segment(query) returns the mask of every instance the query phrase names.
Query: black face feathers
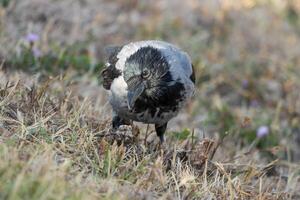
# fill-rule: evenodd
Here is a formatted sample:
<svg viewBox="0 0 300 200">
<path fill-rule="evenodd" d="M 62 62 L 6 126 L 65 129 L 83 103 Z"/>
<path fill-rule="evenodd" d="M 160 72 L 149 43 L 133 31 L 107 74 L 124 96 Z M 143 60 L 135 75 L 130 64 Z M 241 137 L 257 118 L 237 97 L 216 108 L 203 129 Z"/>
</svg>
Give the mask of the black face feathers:
<svg viewBox="0 0 300 200">
<path fill-rule="evenodd" d="M 162 107 L 162 112 L 165 110 L 169 110 L 176 107 L 178 105 L 178 101 L 182 100 L 182 93 L 180 92 L 184 90 L 183 84 L 174 80 L 171 74 L 169 64 L 166 59 L 159 50 L 152 47 L 142 47 L 135 53 L 128 58 L 125 64 L 124 73 L 124 78 L 127 84 L 129 90 L 142 82 L 146 85 L 146 89 L 136 101 L 135 112 L 142 112 L 150 108 L 150 111 L 156 112 L 156 107 Z"/>
<path fill-rule="evenodd" d="M 132 55 L 126 60 L 124 72 L 124 78 L 126 82 L 129 78 L 130 78 L 135 75 L 140 76 L 145 79 L 158 79 L 165 75 L 169 69 L 169 65 L 166 59 L 159 50 L 156 49 L 152 47 L 141 47 L 137 52 Z M 143 73 L 147 72 L 147 75 Z M 145 75 L 147 76 L 143 76 L 143 74 Z"/>
<path fill-rule="evenodd" d="M 183 84 L 177 82 L 177 83 L 174 84 L 170 86 L 165 86 L 157 87 L 150 96 L 145 94 L 142 94 L 141 96 L 136 102 L 135 110 L 137 113 L 142 112 L 148 109 L 150 110 L 152 114 L 156 112 L 156 108 L 160 106 L 161 112 L 169 111 L 173 111 L 177 110 L 178 103 L 182 100 L 183 96 L 184 95 L 180 92 L 184 90 L 184 88 Z"/>
</svg>

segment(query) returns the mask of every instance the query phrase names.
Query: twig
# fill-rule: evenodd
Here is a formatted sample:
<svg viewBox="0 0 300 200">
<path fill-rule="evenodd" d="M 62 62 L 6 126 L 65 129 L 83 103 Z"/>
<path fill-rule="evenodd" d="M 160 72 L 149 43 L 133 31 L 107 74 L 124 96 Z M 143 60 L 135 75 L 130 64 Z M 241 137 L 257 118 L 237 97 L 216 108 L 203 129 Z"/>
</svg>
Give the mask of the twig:
<svg viewBox="0 0 300 200">
<path fill-rule="evenodd" d="M 144 145 L 146 146 L 147 145 L 147 141 L 148 135 L 149 124 L 147 124 L 146 132 L 144 140 Z"/>
<path fill-rule="evenodd" d="M 192 150 L 194 150 L 194 130 L 193 128 L 192 135 Z"/>
</svg>

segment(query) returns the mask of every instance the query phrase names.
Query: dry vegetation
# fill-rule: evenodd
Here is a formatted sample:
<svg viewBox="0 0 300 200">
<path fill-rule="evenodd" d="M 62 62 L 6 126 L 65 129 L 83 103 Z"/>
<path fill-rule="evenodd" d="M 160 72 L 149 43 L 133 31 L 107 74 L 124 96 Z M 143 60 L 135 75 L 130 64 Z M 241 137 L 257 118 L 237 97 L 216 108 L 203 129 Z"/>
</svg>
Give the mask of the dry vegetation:
<svg viewBox="0 0 300 200">
<path fill-rule="evenodd" d="M 63 0 L 2 0 L 0 6 L 0 199 L 204 199 L 300 199 L 300 93 L 300 5 L 298 0 L 290 1 L 271 0 L 213 1 L 209 0 L 195 1 L 164 0 L 154 4 L 149 1 Z M 107 102 L 107 96 L 100 84 L 97 75 L 104 61 L 103 47 L 110 44 L 119 44 L 142 39 L 161 39 L 177 44 L 189 52 L 197 69 L 198 87 L 194 99 L 170 124 L 164 146 L 160 148 L 152 126 L 138 124 L 134 127 L 124 126 L 114 133 L 110 126 L 110 107 Z"/>
</svg>

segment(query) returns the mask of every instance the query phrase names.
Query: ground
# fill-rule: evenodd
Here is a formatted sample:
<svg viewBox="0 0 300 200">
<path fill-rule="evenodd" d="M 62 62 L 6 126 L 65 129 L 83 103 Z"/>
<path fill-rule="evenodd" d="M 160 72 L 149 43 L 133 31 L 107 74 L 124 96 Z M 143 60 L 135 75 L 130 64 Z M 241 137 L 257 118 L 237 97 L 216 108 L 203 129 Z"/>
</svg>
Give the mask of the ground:
<svg viewBox="0 0 300 200">
<path fill-rule="evenodd" d="M 0 4 L 0 192 L 0 199 L 217 199 L 300 199 L 300 175 L 300 10 L 299 1 L 263 0 L 220 1 L 214 0 L 188 0 L 183 2 L 178 0 L 149 1 L 101 0 L 62 1 L 50 0 L 2 0 Z M 178 45 L 190 55 L 196 68 L 197 90 L 192 100 L 169 125 L 164 146 L 160 146 L 152 126 L 137 123 L 133 126 L 124 126 L 115 132 L 111 128 L 111 109 L 107 101 L 107 94 L 101 85 L 100 71 L 105 61 L 105 47 L 144 39 L 155 39 L 164 40 Z"/>
</svg>

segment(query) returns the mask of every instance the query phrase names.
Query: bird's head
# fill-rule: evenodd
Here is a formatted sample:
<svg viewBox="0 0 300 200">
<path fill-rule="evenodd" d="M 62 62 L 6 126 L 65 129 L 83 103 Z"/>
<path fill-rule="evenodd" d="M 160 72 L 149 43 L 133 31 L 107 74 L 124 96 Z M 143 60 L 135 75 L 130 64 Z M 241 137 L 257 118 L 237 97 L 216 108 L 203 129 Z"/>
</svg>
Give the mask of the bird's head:
<svg viewBox="0 0 300 200">
<path fill-rule="evenodd" d="M 160 104 L 168 101 L 168 93 L 172 92 L 172 89 L 170 89 L 174 84 L 172 76 L 169 70 L 170 69 L 169 64 L 166 59 L 163 55 L 158 49 L 152 47 L 146 46 L 141 48 L 135 53 L 128 58 L 125 63 L 124 70 L 124 79 L 128 86 L 128 105 L 129 109 L 132 109 L 138 99 L 147 99 L 147 103 L 157 104 L 154 102 L 160 102 Z"/>
</svg>

